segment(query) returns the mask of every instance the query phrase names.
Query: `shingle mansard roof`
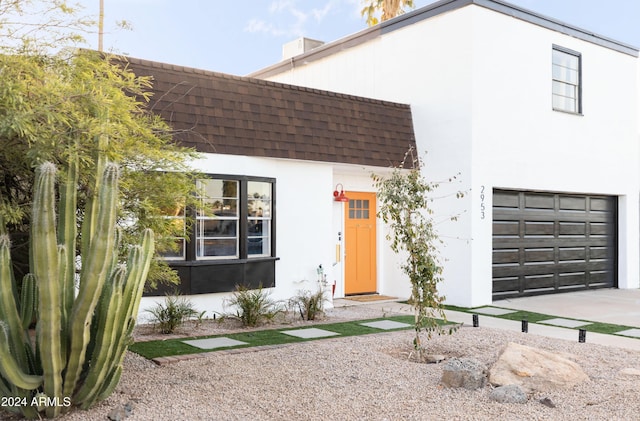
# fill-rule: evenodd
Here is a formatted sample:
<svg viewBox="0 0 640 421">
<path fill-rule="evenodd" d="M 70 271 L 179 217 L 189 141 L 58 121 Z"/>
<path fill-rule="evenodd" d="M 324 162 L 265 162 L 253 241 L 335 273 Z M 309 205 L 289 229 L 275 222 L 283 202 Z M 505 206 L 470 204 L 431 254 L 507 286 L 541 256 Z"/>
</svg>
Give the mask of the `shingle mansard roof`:
<svg viewBox="0 0 640 421">
<path fill-rule="evenodd" d="M 153 76 L 153 96 L 149 105 L 153 111 L 160 114 L 176 131 L 175 140 L 184 146 L 193 147 L 201 152 L 318 161 L 387 167 L 399 165 L 410 146 L 416 148 L 410 105 L 388 102 L 219 73 L 126 57 L 129 67 L 137 76 Z"/>
</svg>

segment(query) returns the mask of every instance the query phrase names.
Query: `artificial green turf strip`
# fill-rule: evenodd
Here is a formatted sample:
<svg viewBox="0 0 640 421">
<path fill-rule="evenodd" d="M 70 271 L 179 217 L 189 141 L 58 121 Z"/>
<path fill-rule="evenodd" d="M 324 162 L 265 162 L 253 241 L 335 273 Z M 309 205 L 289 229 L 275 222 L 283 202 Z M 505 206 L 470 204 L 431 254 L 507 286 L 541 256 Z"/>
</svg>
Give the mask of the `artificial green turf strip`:
<svg viewBox="0 0 640 421">
<path fill-rule="evenodd" d="M 524 311 L 516 311 L 512 313 L 501 315 L 489 315 L 479 314 L 484 316 L 501 318 L 511 320 L 526 320 L 532 323 L 537 323 L 546 324 L 545 321 L 559 317 L 539 313 Z M 577 319 L 567 318 L 563 317 L 562 319 L 582 321 L 591 324 L 570 329 L 584 329 L 591 332 L 606 334 L 615 334 L 618 332 L 634 328 L 630 326 L 610 324 Z M 471 308 L 452 306 L 446 306 L 444 307 L 449 310 L 477 314 L 477 310 L 481 308 L 491 307 L 498 308 L 502 308 L 504 307 L 486 306 Z M 556 326 L 552 324 L 547 324 L 551 326 Z"/>
<path fill-rule="evenodd" d="M 280 333 L 284 331 L 308 328 L 310 326 L 279 329 L 272 329 L 197 337 L 138 342 L 130 346 L 129 350 L 149 359 L 155 358 L 205 352 L 214 352 L 220 350 L 241 348 L 302 342 L 330 338 L 332 337 L 316 338 L 300 338 Z M 314 327 L 340 334 L 341 337 L 360 335 L 396 330 L 401 330 L 413 328 L 414 316 L 391 316 L 391 317 L 327 324 L 314 325 Z M 247 344 L 230 347 L 222 347 L 209 350 L 205 350 L 185 344 L 183 340 L 203 339 L 217 337 L 225 337 L 248 343 Z M 383 330 L 364 326 L 360 324 L 382 320 L 390 320 L 411 325 L 400 329 Z"/>
<path fill-rule="evenodd" d="M 583 326 L 579 328 L 592 332 L 596 333 L 611 334 L 616 334 L 619 332 L 630 329 L 637 328 L 637 327 L 628 326 L 611 324 L 605 323 L 595 322 L 591 322 L 591 324 Z M 623 334 L 618 336 L 624 336 Z"/>
</svg>

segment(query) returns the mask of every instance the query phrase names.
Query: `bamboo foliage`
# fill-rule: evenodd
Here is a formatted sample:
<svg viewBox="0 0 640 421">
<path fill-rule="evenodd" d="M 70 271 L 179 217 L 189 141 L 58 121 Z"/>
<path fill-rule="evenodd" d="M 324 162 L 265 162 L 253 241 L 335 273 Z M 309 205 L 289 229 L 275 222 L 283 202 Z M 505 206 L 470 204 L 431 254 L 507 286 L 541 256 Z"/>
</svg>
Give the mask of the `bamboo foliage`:
<svg viewBox="0 0 640 421">
<path fill-rule="evenodd" d="M 116 211 L 118 200 L 118 166 L 112 163 L 105 163 L 96 176 L 96 190 L 90 204 L 92 217 L 85 218 L 82 232 L 86 234 L 80 243 L 81 266 L 78 274 L 76 270 L 76 231 L 77 197 L 75 193 L 77 174 L 72 165 L 60 187 L 59 212 L 56 226 L 56 167 L 50 163 L 43 163 L 36 171 L 32 217 L 30 260 L 30 272 L 23 280 L 21 294 L 17 294 L 10 256 L 10 241 L 8 235 L 0 234 L 0 396 L 17 398 L 20 404 L 1 408 L 35 419 L 41 416 L 40 411 L 44 410 L 47 417 L 56 417 L 73 405 L 86 409 L 112 392 L 119 381 L 125 352 L 130 342 L 138 308 L 154 249 L 154 238 L 151 230 L 144 230 L 140 244 L 131 248 L 126 263 L 118 262 L 118 232 L 116 228 Z M 28 328 L 36 320 L 35 340 L 30 340 Z M 75 282 L 80 279 L 76 292 Z"/>
</svg>

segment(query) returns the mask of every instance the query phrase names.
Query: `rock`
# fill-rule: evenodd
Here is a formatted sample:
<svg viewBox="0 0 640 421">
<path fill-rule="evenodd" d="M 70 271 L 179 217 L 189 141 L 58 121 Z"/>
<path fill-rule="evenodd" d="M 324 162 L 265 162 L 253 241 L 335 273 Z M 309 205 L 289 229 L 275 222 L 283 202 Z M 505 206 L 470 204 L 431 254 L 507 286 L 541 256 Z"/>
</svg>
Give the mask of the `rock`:
<svg viewBox="0 0 640 421">
<path fill-rule="evenodd" d="M 108 415 L 107 418 L 112 421 L 120 421 L 124 420 L 127 416 L 126 410 L 123 408 L 118 408 L 111 410 Z"/>
<path fill-rule="evenodd" d="M 559 388 L 569 387 L 590 380 L 578 364 L 565 358 L 550 352 L 514 343 L 509 343 L 496 362 L 489 371 L 489 382 L 497 386 L 513 384 L 521 386 L 526 393 L 539 392 L 544 392 Z"/>
<path fill-rule="evenodd" d="M 133 403 L 130 401 L 126 403 L 123 408 L 124 409 L 127 416 L 130 416 L 133 412 Z"/>
<path fill-rule="evenodd" d="M 471 390 L 478 389 L 484 387 L 486 383 L 486 372 L 487 370 L 485 365 L 475 360 L 466 358 L 454 358 L 449 360 L 444 364 L 441 382 L 446 386 L 451 387 L 460 387 Z"/>
<path fill-rule="evenodd" d="M 555 408 L 556 406 L 550 398 L 546 397 L 539 400 L 540 403 L 550 408 Z"/>
<path fill-rule="evenodd" d="M 133 413 L 133 406 L 131 402 L 127 402 L 123 407 L 112 409 L 107 416 L 108 419 L 112 421 L 122 421 Z"/>
<path fill-rule="evenodd" d="M 492 400 L 503 403 L 526 403 L 528 399 L 527 396 L 520 386 L 512 384 L 513 385 L 508 385 L 500 386 L 494 389 L 490 392 L 489 397 Z"/>
</svg>

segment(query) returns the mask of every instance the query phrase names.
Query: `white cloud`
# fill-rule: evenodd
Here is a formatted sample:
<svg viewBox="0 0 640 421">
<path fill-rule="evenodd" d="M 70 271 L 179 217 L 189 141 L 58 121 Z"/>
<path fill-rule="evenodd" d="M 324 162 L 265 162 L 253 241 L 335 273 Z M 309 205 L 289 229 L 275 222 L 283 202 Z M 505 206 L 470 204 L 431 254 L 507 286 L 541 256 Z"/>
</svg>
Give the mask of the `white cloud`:
<svg viewBox="0 0 640 421">
<path fill-rule="evenodd" d="M 269 12 L 272 13 L 280 12 L 280 11 L 289 9 L 295 7 L 295 1 L 291 0 L 275 0 L 277 1 L 272 1 L 269 7 Z"/>
<path fill-rule="evenodd" d="M 251 19 L 244 28 L 244 32 L 255 33 L 265 33 L 270 34 L 275 36 L 279 36 L 284 34 L 284 32 L 273 25 L 263 20 Z"/>
<path fill-rule="evenodd" d="M 335 5 L 335 1 L 331 1 L 324 5 L 323 9 L 318 9 L 314 8 L 311 12 L 317 22 L 321 22 L 328 13 L 333 9 Z"/>
<path fill-rule="evenodd" d="M 251 19 L 244 28 L 245 32 L 264 33 L 276 36 L 301 36 L 308 32 L 307 26 L 311 20 L 320 24 L 341 1 L 335 0 L 327 0 L 319 7 L 304 8 L 309 5 L 306 1 L 294 0 L 272 0 L 268 7 L 268 15 L 259 19 L 255 18 Z"/>
</svg>

